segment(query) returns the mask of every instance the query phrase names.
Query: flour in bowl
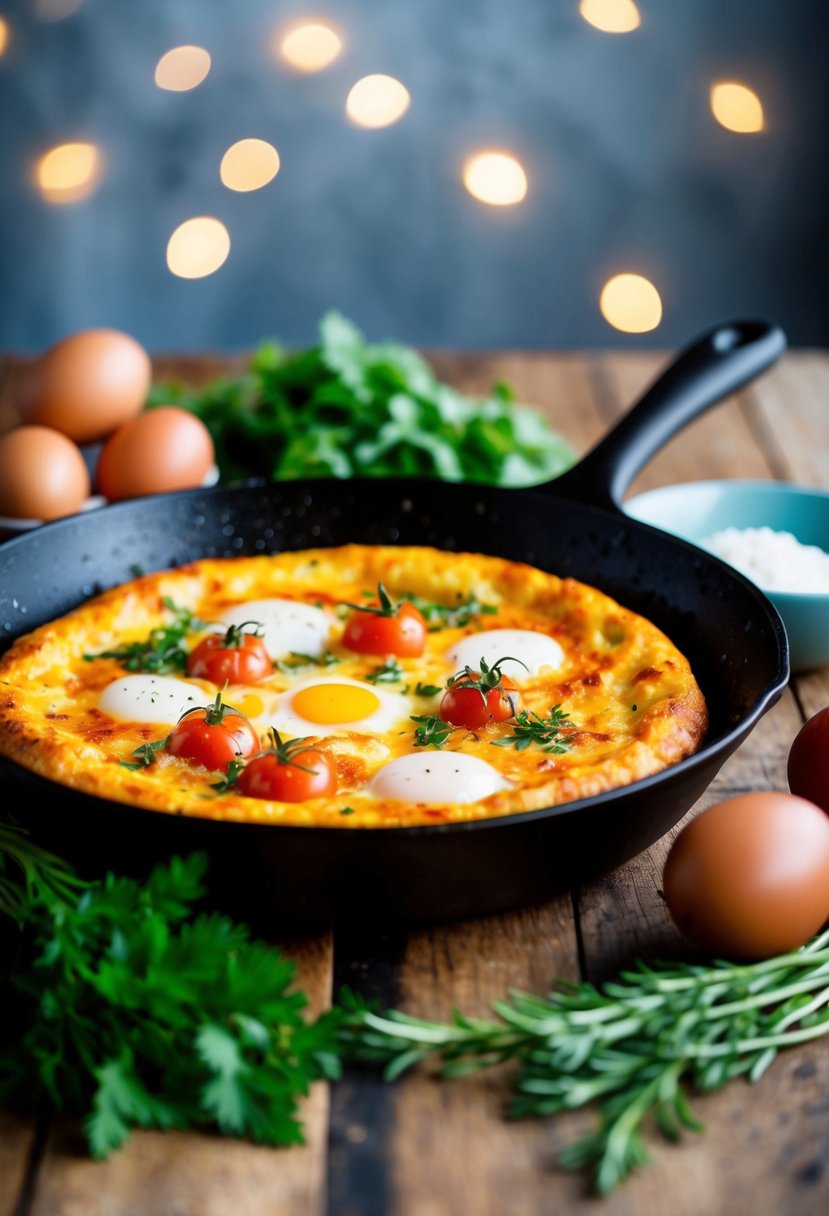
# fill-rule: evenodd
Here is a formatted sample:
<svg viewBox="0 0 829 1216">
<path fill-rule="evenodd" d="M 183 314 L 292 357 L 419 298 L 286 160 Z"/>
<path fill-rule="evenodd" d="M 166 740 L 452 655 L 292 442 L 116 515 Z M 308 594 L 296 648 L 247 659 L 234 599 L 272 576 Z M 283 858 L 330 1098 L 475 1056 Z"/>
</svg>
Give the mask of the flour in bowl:
<svg viewBox="0 0 829 1216">
<path fill-rule="evenodd" d="M 700 544 L 733 566 L 763 589 L 769 591 L 829 594 L 829 554 L 818 546 L 801 544 L 792 533 L 763 526 L 745 528 L 727 527 L 701 540 Z"/>
</svg>

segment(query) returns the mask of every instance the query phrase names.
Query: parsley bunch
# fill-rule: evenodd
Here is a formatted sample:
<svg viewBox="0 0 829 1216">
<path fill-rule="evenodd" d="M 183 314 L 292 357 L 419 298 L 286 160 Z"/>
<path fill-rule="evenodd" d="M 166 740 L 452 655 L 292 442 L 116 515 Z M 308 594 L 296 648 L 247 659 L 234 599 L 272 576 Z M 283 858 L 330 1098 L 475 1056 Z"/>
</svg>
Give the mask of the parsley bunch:
<svg viewBox="0 0 829 1216">
<path fill-rule="evenodd" d="M 438 379 L 414 348 L 389 342 L 371 345 L 341 313 L 330 311 L 320 320 L 318 345 L 288 354 L 272 341 L 260 344 L 241 376 L 219 378 L 198 389 L 172 383 L 155 385 L 148 405 L 176 404 L 200 416 L 213 438 L 222 482 L 258 477 L 277 480 L 308 477 L 413 476 L 514 486 L 538 484 L 555 477 L 573 463 L 574 451 L 537 409 L 513 401 L 511 390 L 499 383 L 483 398 L 467 397 Z"/>
<path fill-rule="evenodd" d="M 44 1102 L 83 1118 L 91 1154 L 103 1158 L 122 1144 L 134 1127 L 165 1129 L 203 1127 L 277 1146 L 303 1141 L 297 1104 L 315 1078 L 337 1074 L 336 1011 L 308 1023 L 302 1015 L 308 998 L 293 986 L 295 965 L 276 950 L 251 938 L 247 928 L 215 913 L 195 910 L 204 892 L 205 857 L 198 854 L 157 866 L 144 884 L 110 874 L 100 881 L 84 884 L 61 861 L 37 849 L 13 828 L 0 828 L 0 896 L 25 932 L 30 954 L 11 984 L 11 998 L 0 1041 L 0 1104 L 32 1110 Z"/>
</svg>

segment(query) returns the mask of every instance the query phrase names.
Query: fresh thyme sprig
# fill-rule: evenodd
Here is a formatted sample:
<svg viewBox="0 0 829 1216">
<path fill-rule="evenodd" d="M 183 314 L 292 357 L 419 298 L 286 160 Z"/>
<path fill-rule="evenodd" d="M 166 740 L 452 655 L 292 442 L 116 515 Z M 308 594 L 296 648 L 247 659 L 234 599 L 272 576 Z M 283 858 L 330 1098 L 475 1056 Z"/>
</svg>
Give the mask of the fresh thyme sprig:
<svg viewBox="0 0 829 1216">
<path fill-rule="evenodd" d="M 547 716 L 541 716 L 533 711 L 519 710 L 514 719 L 510 721 L 511 733 L 501 738 L 491 741 L 493 745 L 502 747 L 511 746 L 520 751 L 534 744 L 538 744 L 545 753 L 564 754 L 571 745 L 569 736 L 561 732 L 576 727 L 557 703 L 552 706 Z"/>
<path fill-rule="evenodd" d="M 440 1076 L 455 1077 L 508 1060 L 518 1065 L 506 1114 L 514 1118 L 550 1116 L 591 1105 L 599 1115 L 596 1129 L 566 1148 L 559 1159 L 562 1167 L 590 1171 L 595 1190 L 605 1195 L 648 1159 L 643 1132 L 650 1122 L 669 1140 L 679 1140 L 683 1129 L 702 1130 L 688 1106 L 688 1093 L 715 1090 L 739 1076 L 757 1082 L 782 1049 L 829 1034 L 829 929 L 795 952 L 743 966 L 726 961 L 698 964 L 637 963 L 604 986 L 561 981 L 547 998 L 514 991 L 492 1006 L 499 1021 L 467 1017 L 456 1011 L 450 1023 L 431 1022 L 395 1010 L 382 1016 L 347 989 L 339 1001 L 349 1014 L 340 1039 L 347 1057 L 381 1064 L 388 1081 L 430 1059 L 441 1061 Z"/>
<path fill-rule="evenodd" d="M 184 641 L 188 633 L 202 630 L 207 626 L 188 609 L 177 606 L 169 597 L 164 597 L 163 604 L 172 615 L 170 623 L 152 629 L 146 640 L 125 644 L 119 647 L 83 656 L 85 660 L 92 661 L 97 658 L 112 658 L 118 660 L 125 669 L 134 672 L 150 672 L 158 674 L 186 671 L 188 654 Z"/>
</svg>

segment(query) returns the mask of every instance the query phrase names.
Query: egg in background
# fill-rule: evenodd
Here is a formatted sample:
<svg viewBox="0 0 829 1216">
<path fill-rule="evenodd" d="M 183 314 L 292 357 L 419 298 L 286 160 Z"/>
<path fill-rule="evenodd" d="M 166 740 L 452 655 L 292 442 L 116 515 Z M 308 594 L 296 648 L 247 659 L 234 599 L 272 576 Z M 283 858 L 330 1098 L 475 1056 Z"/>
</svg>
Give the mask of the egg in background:
<svg viewBox="0 0 829 1216">
<path fill-rule="evenodd" d="M 90 475 L 83 455 L 77 445 L 64 434 L 50 427 L 39 425 L 23 425 L 12 430 L 0 438 L 0 515 L 12 520 L 31 521 L 49 521 L 81 511 L 90 493 Z"/>
<path fill-rule="evenodd" d="M 131 336 L 117 329 L 101 328 L 79 331 L 54 344 L 30 365 L 22 375 L 17 392 L 17 410 L 21 423 L 53 427 L 80 445 L 102 440 L 119 426 L 139 413 L 145 404 L 151 383 L 151 360 L 145 349 Z"/>
<path fill-rule="evenodd" d="M 193 414 L 180 407 L 169 405 L 145 410 L 124 423 L 106 439 L 99 454 L 95 472 L 95 483 L 100 493 L 109 501 L 114 501 L 197 487 L 204 485 L 214 466 L 215 451 L 211 434 L 205 424 Z"/>
</svg>

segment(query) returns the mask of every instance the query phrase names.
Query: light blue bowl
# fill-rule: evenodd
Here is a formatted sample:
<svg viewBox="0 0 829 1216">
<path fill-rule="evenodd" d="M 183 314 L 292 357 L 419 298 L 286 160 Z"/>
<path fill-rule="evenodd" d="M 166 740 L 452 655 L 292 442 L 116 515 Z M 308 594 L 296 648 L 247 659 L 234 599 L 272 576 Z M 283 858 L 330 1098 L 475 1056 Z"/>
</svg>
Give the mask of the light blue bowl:
<svg viewBox="0 0 829 1216">
<path fill-rule="evenodd" d="M 727 527 L 745 528 L 766 526 L 775 530 L 790 532 L 803 544 L 815 545 L 829 553 L 829 492 L 810 488 L 791 483 L 735 480 L 719 480 L 670 485 L 636 495 L 623 503 L 623 510 L 632 517 L 701 546 L 702 540 Z M 792 671 L 803 672 L 829 664 L 829 593 L 776 591 L 762 588 L 783 618 L 789 640 Z"/>
</svg>

